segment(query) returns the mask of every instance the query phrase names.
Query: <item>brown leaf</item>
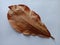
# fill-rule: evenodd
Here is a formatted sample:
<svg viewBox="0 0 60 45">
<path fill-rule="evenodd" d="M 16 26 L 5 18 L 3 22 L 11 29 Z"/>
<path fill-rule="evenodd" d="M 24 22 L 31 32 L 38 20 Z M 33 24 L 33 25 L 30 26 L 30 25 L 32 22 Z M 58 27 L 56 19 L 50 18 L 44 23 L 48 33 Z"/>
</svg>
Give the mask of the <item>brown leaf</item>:
<svg viewBox="0 0 60 45">
<path fill-rule="evenodd" d="M 7 16 L 9 21 L 11 25 L 16 31 L 24 34 L 25 35 L 31 35 L 42 36 L 48 38 L 50 37 L 54 39 L 51 35 L 46 26 L 42 23 L 41 19 L 38 14 L 33 11 L 28 7 L 26 5 L 20 4 L 19 5 L 15 5 L 9 6 L 10 11 L 9 9 Z"/>
</svg>

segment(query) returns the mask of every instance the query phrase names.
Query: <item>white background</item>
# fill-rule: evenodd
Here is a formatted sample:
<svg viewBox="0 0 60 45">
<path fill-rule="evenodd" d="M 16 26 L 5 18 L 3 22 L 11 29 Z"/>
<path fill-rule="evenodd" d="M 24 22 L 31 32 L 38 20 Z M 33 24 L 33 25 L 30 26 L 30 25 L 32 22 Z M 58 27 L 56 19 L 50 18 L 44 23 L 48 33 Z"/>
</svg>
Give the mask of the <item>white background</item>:
<svg viewBox="0 0 60 45">
<path fill-rule="evenodd" d="M 60 0 L 0 0 L 0 45 L 60 45 Z M 47 27 L 52 35 L 55 39 L 56 40 L 52 40 L 50 37 L 49 39 L 37 37 L 38 36 L 34 37 L 33 36 L 27 37 L 14 31 L 10 25 L 7 18 L 8 6 L 11 5 L 15 5 L 16 4 L 24 4 L 30 7 L 30 9 L 31 9 L 38 13 L 40 16 L 42 20 L 42 21 Z"/>
</svg>

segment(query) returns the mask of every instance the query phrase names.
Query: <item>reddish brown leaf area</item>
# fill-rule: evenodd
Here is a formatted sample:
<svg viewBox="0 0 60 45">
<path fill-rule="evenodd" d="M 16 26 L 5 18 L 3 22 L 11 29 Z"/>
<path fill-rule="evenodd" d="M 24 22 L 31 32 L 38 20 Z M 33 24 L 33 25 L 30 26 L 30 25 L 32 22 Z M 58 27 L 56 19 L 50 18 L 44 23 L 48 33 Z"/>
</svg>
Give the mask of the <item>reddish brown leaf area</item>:
<svg viewBox="0 0 60 45">
<path fill-rule="evenodd" d="M 35 12 L 31 10 L 28 6 L 21 4 L 17 5 L 15 5 L 9 6 L 10 11 L 9 9 L 7 16 L 9 21 L 9 22 L 11 25 L 16 31 L 25 35 L 29 35 L 42 36 L 48 38 L 50 37 L 54 39 L 51 35 L 47 28 L 42 22 L 40 16 Z"/>
</svg>

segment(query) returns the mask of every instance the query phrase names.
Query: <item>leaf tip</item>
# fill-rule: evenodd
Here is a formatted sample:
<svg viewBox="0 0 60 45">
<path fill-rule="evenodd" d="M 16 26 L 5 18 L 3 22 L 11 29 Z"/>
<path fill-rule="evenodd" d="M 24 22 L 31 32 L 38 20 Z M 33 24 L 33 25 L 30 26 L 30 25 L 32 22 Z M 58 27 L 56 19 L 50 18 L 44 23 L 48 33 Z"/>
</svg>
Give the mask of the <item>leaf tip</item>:
<svg viewBox="0 0 60 45">
<path fill-rule="evenodd" d="M 51 36 L 52 39 L 55 40 L 55 38 Z"/>
</svg>

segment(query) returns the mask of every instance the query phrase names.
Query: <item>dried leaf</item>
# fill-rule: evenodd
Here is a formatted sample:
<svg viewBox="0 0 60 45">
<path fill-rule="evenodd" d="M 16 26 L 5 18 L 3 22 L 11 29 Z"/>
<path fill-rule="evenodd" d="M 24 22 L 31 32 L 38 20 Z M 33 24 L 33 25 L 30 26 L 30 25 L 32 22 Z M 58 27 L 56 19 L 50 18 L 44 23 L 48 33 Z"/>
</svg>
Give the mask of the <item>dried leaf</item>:
<svg viewBox="0 0 60 45">
<path fill-rule="evenodd" d="M 25 35 L 31 35 L 42 36 L 48 38 L 50 37 L 54 39 L 51 35 L 46 26 L 42 23 L 41 19 L 38 14 L 33 11 L 28 7 L 25 5 L 21 4 L 19 5 L 15 5 L 9 6 L 10 11 L 9 9 L 7 16 L 8 16 L 8 19 L 11 25 L 16 31 L 24 34 Z"/>
</svg>

